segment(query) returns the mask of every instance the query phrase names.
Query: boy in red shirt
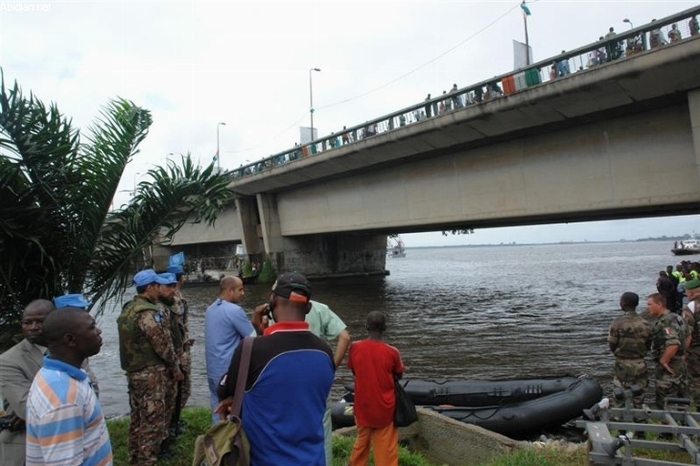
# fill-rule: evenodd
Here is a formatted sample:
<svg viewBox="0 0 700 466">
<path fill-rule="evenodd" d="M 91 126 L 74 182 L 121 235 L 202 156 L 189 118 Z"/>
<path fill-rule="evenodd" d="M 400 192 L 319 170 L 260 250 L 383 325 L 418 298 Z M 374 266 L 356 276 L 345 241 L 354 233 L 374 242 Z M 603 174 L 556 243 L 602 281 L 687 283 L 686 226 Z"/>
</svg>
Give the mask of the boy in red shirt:
<svg viewBox="0 0 700 466">
<path fill-rule="evenodd" d="M 364 466 L 368 464 L 371 444 L 373 444 L 375 466 L 398 466 L 398 429 L 394 426 L 393 419 L 395 407 L 394 377 L 402 377 L 404 370 L 398 349 L 383 342 L 383 334 L 386 329 L 385 315 L 378 311 L 373 311 L 368 316 L 366 325 L 368 339 L 353 343 L 350 347 L 348 365 L 355 377 L 354 410 L 358 434 L 350 457 L 350 466 Z"/>
</svg>

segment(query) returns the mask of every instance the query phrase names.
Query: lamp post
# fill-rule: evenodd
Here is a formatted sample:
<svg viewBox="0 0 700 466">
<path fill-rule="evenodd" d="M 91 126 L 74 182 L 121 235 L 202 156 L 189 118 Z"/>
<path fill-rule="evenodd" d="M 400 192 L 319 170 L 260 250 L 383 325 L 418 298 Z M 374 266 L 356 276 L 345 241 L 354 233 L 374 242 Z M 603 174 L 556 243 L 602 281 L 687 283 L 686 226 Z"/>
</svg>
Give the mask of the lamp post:
<svg viewBox="0 0 700 466">
<path fill-rule="evenodd" d="M 309 73 L 310 97 L 310 123 L 311 133 L 310 138 L 312 142 L 315 138 L 314 137 L 314 127 L 313 116 L 314 112 L 313 103 L 313 98 L 312 75 L 313 71 L 319 72 L 322 70 L 319 68 L 310 68 Z"/>
<path fill-rule="evenodd" d="M 624 24 L 625 23 L 628 23 L 630 25 L 630 29 L 634 29 L 633 23 L 627 18 L 623 19 Z"/>
<path fill-rule="evenodd" d="M 141 174 L 140 172 L 136 172 L 133 177 L 133 188 L 132 197 L 136 196 L 137 187 L 136 182 L 136 178 Z"/>
<path fill-rule="evenodd" d="M 219 127 L 223 125 L 225 126 L 227 124 L 224 122 L 220 122 L 218 123 L 217 124 L 217 145 L 216 154 L 217 168 L 217 172 L 221 172 L 220 159 L 220 144 L 219 131 Z"/>
</svg>

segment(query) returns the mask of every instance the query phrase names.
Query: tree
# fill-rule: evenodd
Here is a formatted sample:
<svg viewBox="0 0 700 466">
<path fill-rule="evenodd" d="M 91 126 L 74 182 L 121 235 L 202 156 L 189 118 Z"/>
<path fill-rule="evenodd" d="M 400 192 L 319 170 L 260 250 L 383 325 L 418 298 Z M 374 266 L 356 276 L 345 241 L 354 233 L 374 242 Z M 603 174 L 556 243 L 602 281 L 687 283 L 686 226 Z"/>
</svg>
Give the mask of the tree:
<svg viewBox="0 0 700 466">
<path fill-rule="evenodd" d="M 195 165 L 190 155 L 183 156 L 181 166 L 173 163 L 149 171 L 150 180 L 140 183 L 135 195 L 127 205 L 109 210 L 125 166 L 139 152 L 138 147 L 147 135 L 152 121 L 150 112 L 121 97 L 111 101 L 103 108 L 99 118 L 83 133 L 73 127 L 70 120 L 60 113 L 56 104 L 46 106 L 32 94 L 25 96 L 17 83 L 7 89 L 0 69 L 0 258 L 0 349 L 8 343 L 8 336 L 17 331 L 22 307 L 35 298 L 50 298 L 66 293 L 84 293 L 89 300 L 100 304 L 99 313 L 107 300 L 122 295 L 145 248 L 160 240 L 167 240 L 188 221 L 212 223 L 231 197 L 226 177 L 215 172 L 213 164 L 203 169 Z"/>
</svg>

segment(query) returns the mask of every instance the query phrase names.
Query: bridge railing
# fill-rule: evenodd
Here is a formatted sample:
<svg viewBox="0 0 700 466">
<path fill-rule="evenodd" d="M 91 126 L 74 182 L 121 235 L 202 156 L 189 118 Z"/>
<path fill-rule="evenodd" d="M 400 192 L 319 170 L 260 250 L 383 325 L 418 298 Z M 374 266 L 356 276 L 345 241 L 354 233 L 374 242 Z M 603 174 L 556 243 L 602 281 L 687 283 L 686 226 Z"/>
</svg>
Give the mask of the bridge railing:
<svg viewBox="0 0 700 466">
<path fill-rule="evenodd" d="M 438 116 L 509 96 L 533 87 L 547 84 L 579 72 L 616 62 L 646 51 L 668 46 L 692 38 L 700 37 L 700 27 L 697 16 L 700 12 L 700 5 L 687 10 L 621 33 L 609 33 L 596 42 L 533 64 L 523 69 L 516 70 L 461 89 L 454 89 L 441 95 L 373 120 L 335 132 L 304 145 L 300 145 L 229 172 L 233 179 L 256 174 L 289 163 L 366 139 Z"/>
</svg>

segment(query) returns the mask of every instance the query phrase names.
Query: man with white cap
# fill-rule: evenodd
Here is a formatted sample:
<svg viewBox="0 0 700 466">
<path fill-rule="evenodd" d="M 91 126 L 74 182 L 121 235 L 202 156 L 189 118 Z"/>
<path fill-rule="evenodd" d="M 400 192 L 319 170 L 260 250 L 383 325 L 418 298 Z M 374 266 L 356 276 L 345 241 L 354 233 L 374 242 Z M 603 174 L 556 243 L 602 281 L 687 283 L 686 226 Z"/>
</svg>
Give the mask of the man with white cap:
<svg viewBox="0 0 700 466">
<path fill-rule="evenodd" d="M 121 365 L 127 374 L 131 414 L 128 448 L 130 465 L 147 466 L 155 466 L 162 443 L 167 434 L 167 426 L 165 401 L 166 397 L 166 385 L 172 380 L 179 383 L 183 378 L 172 342 L 166 316 L 158 306 L 159 286 L 169 283 L 151 269 L 139 271 L 133 278 L 137 293 L 133 300 L 125 305 L 117 321 L 118 325 Z"/>
</svg>

